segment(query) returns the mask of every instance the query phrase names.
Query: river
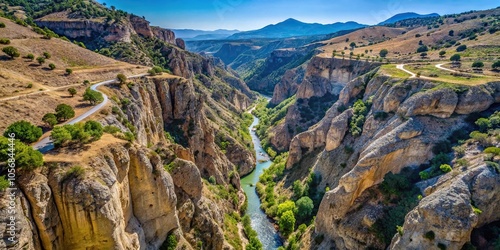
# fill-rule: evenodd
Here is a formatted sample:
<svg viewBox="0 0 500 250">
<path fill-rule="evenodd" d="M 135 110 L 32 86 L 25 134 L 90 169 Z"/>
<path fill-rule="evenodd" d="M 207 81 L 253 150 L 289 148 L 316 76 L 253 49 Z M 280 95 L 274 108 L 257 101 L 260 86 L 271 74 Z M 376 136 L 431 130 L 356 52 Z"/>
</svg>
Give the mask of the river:
<svg viewBox="0 0 500 250">
<path fill-rule="evenodd" d="M 259 123 L 259 119 L 253 115 L 254 119 L 252 124 L 249 128 L 256 154 L 257 164 L 255 170 L 245 177 L 241 179 L 241 183 L 245 193 L 246 193 L 248 200 L 248 207 L 246 213 L 251 218 L 251 226 L 257 233 L 259 238 L 265 250 L 273 250 L 283 245 L 282 242 L 277 231 L 274 227 L 274 224 L 270 222 L 267 216 L 260 208 L 261 203 L 256 191 L 255 186 L 264 170 L 270 166 L 272 162 L 269 159 L 269 157 L 262 147 L 259 139 L 256 134 L 252 129 Z"/>
</svg>

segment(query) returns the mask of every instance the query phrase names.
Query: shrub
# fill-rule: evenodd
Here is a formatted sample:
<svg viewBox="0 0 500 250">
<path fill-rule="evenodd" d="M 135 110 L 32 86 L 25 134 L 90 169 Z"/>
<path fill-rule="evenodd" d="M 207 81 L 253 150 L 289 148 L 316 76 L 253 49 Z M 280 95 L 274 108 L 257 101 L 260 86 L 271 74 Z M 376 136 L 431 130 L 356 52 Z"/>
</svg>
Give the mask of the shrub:
<svg viewBox="0 0 500 250">
<path fill-rule="evenodd" d="M 2 48 L 2 51 L 13 59 L 20 56 L 20 54 L 18 50 L 15 47 L 9 46 Z"/>
<path fill-rule="evenodd" d="M 452 171 L 452 167 L 448 164 L 444 164 L 440 165 L 440 170 L 445 173 L 451 172 Z"/>
<path fill-rule="evenodd" d="M 419 175 L 422 180 L 426 180 L 430 178 L 430 173 L 426 171 L 423 171 L 419 172 Z"/>
<path fill-rule="evenodd" d="M 72 125 L 70 124 L 62 126 L 58 126 L 53 129 L 51 136 L 55 146 L 58 147 L 64 146 L 68 144 L 77 143 L 86 144 L 100 139 L 103 133 L 103 129 L 101 124 L 95 121 L 88 121 L 84 123 L 79 123 Z"/>
<path fill-rule="evenodd" d="M 295 211 L 296 207 L 296 205 L 293 201 L 287 200 L 289 201 L 285 201 L 285 202 L 278 205 L 277 216 L 281 217 L 285 212 L 290 211 Z"/>
<path fill-rule="evenodd" d="M 127 132 L 124 133 L 124 138 L 122 139 L 128 140 L 126 141 L 133 142 L 135 139 L 135 135 L 132 133 L 127 131 Z"/>
<path fill-rule="evenodd" d="M 450 60 L 454 62 L 457 62 L 461 60 L 461 56 L 458 54 L 454 54 L 454 55 L 450 57 Z"/>
<path fill-rule="evenodd" d="M 467 48 L 467 46 L 465 45 L 461 45 L 457 47 L 456 50 L 457 52 L 461 52 L 466 50 Z"/>
<path fill-rule="evenodd" d="M 58 120 L 60 121 L 64 121 L 69 119 L 75 117 L 75 112 L 72 107 L 66 104 L 60 104 L 56 107 L 55 111 L 57 112 L 55 114 Z"/>
<path fill-rule="evenodd" d="M 34 56 L 34 55 L 30 53 L 30 54 L 27 55 L 26 58 L 31 60 L 32 61 L 33 61 L 35 57 Z"/>
<path fill-rule="evenodd" d="M 5 178 L 5 176 L 0 176 L 0 191 L 3 191 L 9 187 L 10 187 L 10 181 Z"/>
<path fill-rule="evenodd" d="M 484 153 L 496 155 L 496 156 L 500 155 L 500 148 L 496 147 L 489 147 L 485 149 L 484 152 Z"/>
<path fill-rule="evenodd" d="M 66 73 L 66 75 L 71 75 L 73 72 L 73 70 L 69 68 L 68 67 L 65 71 Z"/>
<path fill-rule="evenodd" d="M 117 75 L 118 83 L 121 84 L 125 84 L 127 80 L 127 77 L 123 74 L 119 74 Z"/>
<path fill-rule="evenodd" d="M 214 176 L 210 176 L 208 180 L 209 182 L 210 183 L 214 185 L 216 184 L 216 180 Z"/>
<path fill-rule="evenodd" d="M 417 50 L 417 53 L 427 52 L 428 51 L 428 47 L 425 45 L 420 46 Z"/>
<path fill-rule="evenodd" d="M 435 233 L 433 231 L 429 231 L 424 234 L 424 238 L 431 240 L 431 241 L 435 239 Z"/>
<path fill-rule="evenodd" d="M 77 94 L 77 90 L 74 88 L 69 88 L 68 91 L 71 96 L 73 97 L 75 97 L 73 96 Z"/>
<path fill-rule="evenodd" d="M 387 49 L 382 49 L 379 53 L 380 57 L 385 58 L 388 54 L 389 53 Z"/>
<path fill-rule="evenodd" d="M 58 122 L 58 120 L 55 114 L 51 113 L 48 113 L 43 116 L 42 121 L 47 124 L 48 127 L 53 128 Z"/>
<path fill-rule="evenodd" d="M 10 44 L 10 40 L 6 38 L 1 38 L 0 40 L 0 44 L 6 45 Z"/>
<path fill-rule="evenodd" d="M 56 65 L 52 63 L 50 63 L 49 66 L 50 69 L 53 70 L 56 68 Z"/>
<path fill-rule="evenodd" d="M 0 28 L 5 28 L 6 27 L 5 23 L 1 22 L 0 23 Z"/>
<path fill-rule="evenodd" d="M 177 248 L 178 242 L 178 241 L 175 235 L 173 234 L 169 234 L 167 238 L 162 245 L 161 244 L 160 250 L 175 250 Z"/>
<path fill-rule="evenodd" d="M 495 61 L 492 65 L 492 68 L 496 70 L 496 69 L 500 68 L 500 60 L 499 61 Z"/>
<path fill-rule="evenodd" d="M 46 59 L 50 59 L 51 58 L 51 54 L 47 52 L 44 52 L 43 55 L 45 58 Z"/>
<path fill-rule="evenodd" d="M 42 135 L 42 129 L 36 126 L 31 124 L 30 122 L 23 120 L 15 122 L 8 126 L 4 133 L 5 138 L 6 137 L 10 137 L 11 134 L 14 134 L 16 139 L 20 140 L 21 142 L 30 143 L 36 142 Z"/>
<path fill-rule="evenodd" d="M 292 211 L 287 211 L 282 214 L 283 215 L 279 218 L 279 222 L 278 222 L 280 230 L 282 231 L 284 235 L 288 235 L 292 232 L 293 232 L 295 228 L 295 224 L 296 220 L 294 215 Z"/>
<path fill-rule="evenodd" d="M 45 58 L 43 57 L 37 57 L 37 59 L 36 59 L 39 64 L 39 65 L 43 65 L 45 62 Z"/>
<path fill-rule="evenodd" d="M 27 88 L 32 88 L 33 86 L 32 82 L 31 84 L 30 82 L 27 86 Z"/>
<path fill-rule="evenodd" d="M 477 61 L 473 63 L 472 66 L 474 68 L 480 68 L 484 67 L 484 63 L 480 61 Z"/>
<path fill-rule="evenodd" d="M 81 177 L 85 173 L 85 169 L 83 167 L 79 166 L 73 166 L 68 170 L 66 174 L 66 178 L 77 178 Z"/>
<path fill-rule="evenodd" d="M 440 51 L 439 54 L 440 57 L 444 57 L 444 56 L 446 53 L 446 51 L 442 50 L 444 51 Z"/>
</svg>

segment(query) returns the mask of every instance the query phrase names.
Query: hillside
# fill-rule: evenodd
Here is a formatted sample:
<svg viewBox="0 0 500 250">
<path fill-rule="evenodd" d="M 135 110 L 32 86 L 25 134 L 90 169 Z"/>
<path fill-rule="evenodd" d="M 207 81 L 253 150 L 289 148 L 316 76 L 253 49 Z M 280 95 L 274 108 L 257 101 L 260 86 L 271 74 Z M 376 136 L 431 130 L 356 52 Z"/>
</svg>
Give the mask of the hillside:
<svg viewBox="0 0 500 250">
<path fill-rule="evenodd" d="M 333 33 L 344 30 L 350 30 L 364 27 L 367 26 L 355 22 L 351 22 L 341 23 L 341 22 L 330 24 L 322 24 L 314 23 L 310 24 L 301 22 L 292 18 L 276 24 L 269 25 L 257 30 L 249 31 L 242 32 L 234 34 L 227 38 L 233 40 L 255 38 L 282 38 L 300 36 L 307 36 L 327 34 Z"/>
<path fill-rule="evenodd" d="M 427 19 L 411 19 L 394 23 L 395 28 L 385 27 L 369 27 L 344 36 L 338 37 L 325 41 L 328 45 L 324 46 L 322 56 L 331 57 L 334 50 L 339 57 L 343 51 L 347 57 L 352 51 L 354 59 L 359 55 L 361 59 L 380 60 L 379 52 L 383 49 L 387 49 L 389 53 L 385 56 L 390 60 L 404 61 L 421 59 L 421 52 L 417 52 L 418 47 L 427 46 L 426 60 L 437 60 L 442 59 L 439 55 L 439 51 L 445 51 L 447 57 L 451 56 L 456 50 L 459 45 L 467 45 L 470 49 L 462 56 L 473 58 L 482 57 L 491 58 L 499 55 L 498 46 L 500 42 L 498 17 L 500 13 L 500 8 L 491 10 L 444 16 L 440 18 L 432 19 L 431 23 L 427 23 Z M 356 43 L 354 49 L 350 46 L 352 42 Z"/>
<path fill-rule="evenodd" d="M 436 13 L 428 14 L 425 15 L 419 14 L 412 12 L 406 12 L 408 13 L 403 13 L 397 14 L 391 17 L 384 21 L 379 23 L 378 25 L 382 25 L 393 24 L 399 21 L 410 19 L 426 18 L 435 17 L 439 17 L 440 15 Z"/>
<path fill-rule="evenodd" d="M 113 79 L 119 73 L 130 75 L 147 72 L 146 67 L 120 62 L 85 49 L 73 43 L 56 38 L 46 39 L 29 28 L 24 27 L 4 18 L 0 18 L 0 22 L 6 23 L 6 28 L 0 28 L 0 38 L 9 39 L 10 45 L 0 45 L 0 49 L 9 46 L 15 47 L 20 52 L 20 58 L 11 59 L 3 53 L 1 58 L 0 79 L 0 100 L 3 112 L 0 127 L 3 131 L 13 120 L 25 119 L 40 126 L 44 125 L 41 119 L 44 114 L 53 111 L 57 104 L 63 102 L 70 103 L 79 113 L 89 108 L 80 98 L 86 88 L 83 81 L 95 82 L 101 80 Z M 33 54 L 35 58 L 42 57 L 44 52 L 50 53 L 50 57 L 41 66 L 36 60 L 28 59 L 27 54 Z M 74 86 L 78 92 L 76 97 L 70 99 L 67 89 Z M 65 73 L 68 68 L 73 70 L 71 76 Z M 53 71 L 49 67 L 53 63 L 56 67 Z"/>
</svg>

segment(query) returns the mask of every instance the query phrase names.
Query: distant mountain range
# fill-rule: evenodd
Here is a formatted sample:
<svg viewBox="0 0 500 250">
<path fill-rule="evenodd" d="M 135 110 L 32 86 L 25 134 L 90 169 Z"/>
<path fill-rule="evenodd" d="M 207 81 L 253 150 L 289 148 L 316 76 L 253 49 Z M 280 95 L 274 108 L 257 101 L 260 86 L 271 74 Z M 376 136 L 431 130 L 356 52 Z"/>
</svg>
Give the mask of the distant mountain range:
<svg viewBox="0 0 500 250">
<path fill-rule="evenodd" d="M 348 30 L 366 27 L 367 25 L 360 24 L 355 22 L 349 22 L 343 23 L 339 22 L 331 24 L 308 23 L 304 23 L 294 19 L 290 18 L 280 23 L 269 25 L 257 30 L 248 31 L 236 33 L 228 37 L 227 39 L 234 40 L 254 38 L 283 38 L 299 36 L 306 36 L 315 35 L 328 34 L 344 30 Z"/>
<path fill-rule="evenodd" d="M 405 13 L 402 13 L 395 15 L 392 17 L 378 24 L 379 25 L 393 24 L 399 21 L 405 20 L 407 19 L 420 18 L 439 17 L 440 15 L 436 13 L 429 14 L 425 15 L 418 14 L 413 12 L 409 12 Z"/>
<path fill-rule="evenodd" d="M 220 29 L 212 31 L 197 30 L 191 29 L 173 29 L 171 30 L 175 32 L 177 38 L 178 37 L 188 41 L 191 40 L 210 40 L 223 39 L 228 37 L 236 33 L 241 32 L 238 30 L 232 30 Z"/>
<path fill-rule="evenodd" d="M 369 26 L 352 21 L 344 22 L 346 23 L 339 22 L 331 24 L 305 23 L 292 18 L 290 18 L 282 22 L 275 24 L 268 25 L 260 29 L 248 31 L 231 30 L 221 29 L 210 31 L 187 29 L 173 29 L 177 37 L 182 38 L 187 41 L 220 40 L 224 39 L 229 40 L 254 39 L 257 38 L 284 38 L 304 36 L 323 35 L 345 30 L 352 30 Z M 412 12 L 398 14 L 378 24 L 381 25 L 392 24 L 402 20 L 417 18 L 439 17 L 440 15 L 435 13 L 423 15 Z"/>
</svg>

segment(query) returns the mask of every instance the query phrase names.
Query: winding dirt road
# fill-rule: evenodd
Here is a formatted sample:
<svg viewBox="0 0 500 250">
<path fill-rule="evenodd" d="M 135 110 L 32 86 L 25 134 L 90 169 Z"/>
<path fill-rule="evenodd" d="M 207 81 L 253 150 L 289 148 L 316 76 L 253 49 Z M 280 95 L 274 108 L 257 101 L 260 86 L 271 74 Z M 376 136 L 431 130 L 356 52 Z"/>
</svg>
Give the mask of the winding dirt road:
<svg viewBox="0 0 500 250">
<path fill-rule="evenodd" d="M 99 110 L 106 105 L 109 100 L 108 96 L 96 89 L 101 86 L 117 82 L 117 79 L 113 79 L 105 81 L 94 84 L 90 88 L 93 90 L 100 92 L 103 96 L 104 100 L 100 103 L 92 108 L 81 115 L 64 124 L 74 124 L 79 122 L 90 116 Z M 45 153 L 53 149 L 54 145 L 49 135 L 33 145 L 33 148 L 41 152 L 41 153 Z M 128 79 L 142 77 L 150 74 L 145 73 L 128 77 Z"/>
</svg>

